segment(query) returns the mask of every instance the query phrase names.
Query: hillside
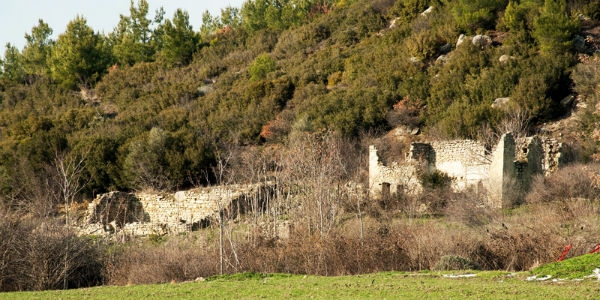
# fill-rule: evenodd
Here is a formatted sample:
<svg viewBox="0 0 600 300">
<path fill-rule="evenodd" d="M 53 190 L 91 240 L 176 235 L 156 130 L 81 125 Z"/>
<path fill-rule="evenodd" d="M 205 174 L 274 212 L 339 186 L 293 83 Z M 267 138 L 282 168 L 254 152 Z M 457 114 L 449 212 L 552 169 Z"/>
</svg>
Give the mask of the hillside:
<svg viewBox="0 0 600 300">
<path fill-rule="evenodd" d="M 569 132 L 579 132 L 585 160 L 595 154 L 596 144 L 588 139 L 598 121 L 592 109 L 597 97 L 597 76 L 598 60 L 589 56 L 598 50 L 597 31 L 591 30 L 597 22 L 597 6 L 571 1 L 524 1 L 520 4 L 504 1 L 447 1 L 377 1 L 307 2 L 292 9 L 294 0 L 281 7 L 269 6 L 269 1 L 250 1 L 240 10 L 227 8 L 221 17 L 207 16 L 200 33 L 192 31 L 184 11 L 156 24 L 147 19 L 148 10 L 143 1 L 132 5 L 130 16 L 123 16 L 115 31 L 105 36 L 93 32 L 82 17 L 75 18 L 55 42 L 47 37 L 50 29 L 42 22 L 33 29 L 25 49 L 7 48 L 3 62 L 1 88 L 2 109 L 0 113 L 3 199 L 20 199 L 43 178 L 54 177 L 51 170 L 58 158 L 75 160 L 85 156 L 83 176 L 91 179 L 81 192 L 91 194 L 113 189 L 126 190 L 143 188 L 176 189 L 217 180 L 212 170 L 223 150 L 242 147 L 286 143 L 299 133 L 335 132 L 348 139 L 382 132 L 397 125 L 408 125 L 443 138 L 484 138 L 507 130 L 536 131 L 543 123 L 569 114 L 572 104 L 559 105 L 570 94 L 590 110 Z M 511 99 L 506 109 L 493 109 L 491 104 L 498 98 Z M 457 47 L 461 33 L 469 40 L 481 33 L 478 46 L 468 41 Z M 276 17 L 292 13 L 299 18 Z M 60 51 L 74 49 L 72 57 Z M 77 54 L 86 64 L 77 66 Z M 529 125 L 524 128 L 515 128 L 515 123 Z M 145 31 L 145 39 L 136 36 Z M 97 42 L 84 41 L 84 36 Z"/>
<path fill-rule="evenodd" d="M 487 269 L 527 270 L 540 261 L 549 262 L 565 242 L 574 240 L 581 252 L 596 240 L 597 163 L 600 159 L 600 1 L 554 0 L 375 0 L 248 0 L 241 9 L 225 8 L 218 17 L 205 13 L 199 31 L 189 25 L 189 13 L 179 9 L 171 18 L 150 18 L 146 0 L 132 1 L 129 15 L 121 17 L 113 32 L 102 34 L 87 25 L 84 15 L 74 18 L 55 41 L 50 38 L 52 30 L 43 20 L 27 35 L 24 49 L 8 46 L 0 64 L 0 210 L 6 217 L 4 234 L 14 240 L 13 231 L 38 243 L 51 235 L 59 254 L 64 241 L 80 246 L 84 257 L 103 257 L 94 267 L 103 268 L 101 280 L 97 274 L 78 281 L 24 283 L 11 274 L 5 289 L 37 289 L 82 286 L 100 281 L 118 284 L 167 280 L 165 274 L 138 278 L 128 272 L 149 264 L 166 273 L 169 266 L 182 272 L 176 278 L 242 270 L 318 274 L 350 274 L 384 270 L 419 270 L 432 268 L 444 255 L 461 255 Z M 442 185 L 416 197 L 401 197 L 376 201 L 358 191 L 367 184 L 368 144 L 388 142 L 385 136 L 395 127 L 408 132 L 406 141 L 378 147 L 402 156 L 412 140 L 474 139 L 491 148 L 505 132 L 512 131 L 516 136 L 545 135 L 569 145 L 574 164 L 550 178 L 533 180 L 531 192 L 513 209 L 501 213 L 477 205 L 480 195 L 471 191 L 454 193 Z M 108 191 L 171 193 L 186 188 L 271 182 L 277 187 L 265 200 L 245 204 L 252 208 L 244 219 L 220 215 L 198 238 L 209 247 L 197 250 L 193 241 L 174 241 L 179 252 L 172 256 L 197 262 L 197 269 L 182 271 L 179 260 L 162 262 L 166 249 L 160 234 L 152 237 L 158 248 L 140 244 L 105 257 L 93 251 L 100 251 L 57 224 L 74 221 L 69 209 Z M 282 244 L 273 231 L 281 221 L 294 223 L 296 237 Z M 435 209 L 425 212 L 419 208 L 425 202 Z M 214 238 L 217 223 L 221 245 Z M 308 243 L 320 250 L 311 255 Z M 31 262 L 39 259 L 31 250 Z"/>
</svg>

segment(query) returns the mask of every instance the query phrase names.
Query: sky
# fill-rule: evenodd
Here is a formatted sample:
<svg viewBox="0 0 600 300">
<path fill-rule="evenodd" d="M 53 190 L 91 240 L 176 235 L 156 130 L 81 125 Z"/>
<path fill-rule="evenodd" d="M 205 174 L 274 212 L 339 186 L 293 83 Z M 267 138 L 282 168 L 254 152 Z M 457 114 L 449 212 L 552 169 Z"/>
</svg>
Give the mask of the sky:
<svg viewBox="0 0 600 300">
<path fill-rule="evenodd" d="M 120 14 L 129 15 L 130 0 L 2 0 L 0 7 L 0 57 L 3 57 L 6 43 L 10 43 L 21 50 L 26 43 L 25 34 L 30 33 L 32 28 L 38 24 L 40 18 L 53 29 L 52 37 L 55 41 L 59 34 L 64 32 L 68 23 L 78 15 L 82 15 L 87 20 L 87 24 L 96 31 L 107 34 L 113 31 L 119 20 Z M 190 14 L 190 23 L 197 32 L 202 24 L 202 14 L 207 10 L 214 16 L 220 16 L 220 9 L 230 6 L 240 8 L 246 0 L 226 0 L 222 1 L 204 0 L 148 0 L 150 10 L 149 17 L 153 18 L 155 10 L 162 6 L 166 10 L 165 18 L 171 19 L 177 8 L 181 8 Z"/>
</svg>

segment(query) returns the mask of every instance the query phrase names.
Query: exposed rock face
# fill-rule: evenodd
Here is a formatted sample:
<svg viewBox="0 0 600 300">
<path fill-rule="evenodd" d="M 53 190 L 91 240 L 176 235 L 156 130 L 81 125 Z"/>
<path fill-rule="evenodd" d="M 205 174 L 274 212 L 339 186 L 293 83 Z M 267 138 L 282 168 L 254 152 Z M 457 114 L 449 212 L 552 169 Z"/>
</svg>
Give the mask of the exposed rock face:
<svg viewBox="0 0 600 300">
<path fill-rule="evenodd" d="M 584 53 L 588 50 L 586 46 L 586 41 L 585 37 L 579 35 L 575 35 L 573 39 L 573 45 L 574 49 L 578 52 Z"/>
<path fill-rule="evenodd" d="M 426 10 L 421 13 L 421 16 L 425 17 L 429 15 L 432 11 L 433 13 L 434 8 L 433 6 L 429 6 Z"/>
<path fill-rule="evenodd" d="M 442 64 L 448 61 L 448 56 L 446 55 L 440 55 L 436 60 L 436 64 Z"/>
<path fill-rule="evenodd" d="M 572 107 L 575 100 L 575 96 L 573 95 L 568 95 L 560 101 L 560 105 L 565 108 L 569 108 Z"/>
<path fill-rule="evenodd" d="M 224 187 L 203 188 L 177 192 L 173 194 L 148 193 L 144 192 L 136 193 L 112 192 L 100 195 L 88 206 L 88 210 L 80 229 L 80 234 L 98 234 L 102 235 L 119 232 L 137 236 L 154 234 L 178 233 L 194 230 L 202 227 L 222 213 L 230 217 L 234 217 L 239 213 L 255 209 L 261 209 L 263 201 L 272 191 L 272 186 L 265 184 L 256 184 L 254 185 L 235 185 Z"/>
<path fill-rule="evenodd" d="M 452 52 L 452 45 L 448 43 L 445 44 L 439 47 L 439 51 L 443 54 L 446 54 L 450 52 L 451 50 Z"/>
<path fill-rule="evenodd" d="M 397 27 L 397 26 L 396 22 L 400 19 L 398 18 L 396 18 L 392 20 L 388 28 L 389 29 L 393 29 Z"/>
<path fill-rule="evenodd" d="M 503 63 L 507 63 L 510 59 L 511 60 L 517 59 L 515 57 L 504 54 L 499 57 L 499 62 Z"/>
</svg>

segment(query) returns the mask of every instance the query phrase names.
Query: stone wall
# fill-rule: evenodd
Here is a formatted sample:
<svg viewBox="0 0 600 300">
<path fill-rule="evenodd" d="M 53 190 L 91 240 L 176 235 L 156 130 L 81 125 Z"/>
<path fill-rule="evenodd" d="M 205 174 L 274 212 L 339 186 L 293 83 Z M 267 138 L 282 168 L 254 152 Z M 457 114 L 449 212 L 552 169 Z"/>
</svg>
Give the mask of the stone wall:
<svg viewBox="0 0 600 300">
<path fill-rule="evenodd" d="M 100 195 L 89 204 L 87 212 L 79 229 L 81 234 L 107 234 L 119 232 L 134 235 L 141 235 L 175 233 L 190 231 L 206 226 L 213 219 L 218 219 L 220 212 L 229 217 L 234 217 L 239 213 L 262 207 L 262 200 L 271 195 L 272 186 L 267 184 L 254 184 L 252 185 L 233 185 L 222 187 L 201 188 L 168 194 L 142 192 L 136 193 L 113 192 Z"/>
<path fill-rule="evenodd" d="M 466 187 L 479 184 L 488 172 L 489 161 L 487 156 L 485 146 L 475 141 L 467 140 L 460 140 L 456 141 L 431 142 L 435 157 L 434 168 L 454 178 L 452 186 L 454 190 L 464 190 Z"/>
<path fill-rule="evenodd" d="M 375 198 L 383 197 L 401 192 L 412 194 L 421 192 L 422 188 L 418 178 L 418 172 L 431 172 L 436 170 L 445 173 L 453 178 L 452 187 L 455 191 L 460 191 L 470 187 L 476 187 L 479 192 L 481 186 L 488 195 L 489 206 L 496 208 L 508 207 L 527 190 L 533 178 L 539 174 L 547 174 L 557 169 L 563 162 L 563 145 L 554 140 L 550 139 L 543 140 L 538 137 L 529 138 L 516 142 L 511 133 L 506 133 L 490 154 L 483 145 L 475 141 L 466 140 L 446 141 L 439 141 L 428 143 L 412 143 L 409 151 L 404 162 L 396 162 L 386 166 L 379 161 L 377 150 L 374 146 L 370 146 L 369 161 L 370 194 Z"/>
<path fill-rule="evenodd" d="M 487 178 L 483 178 L 485 187 L 488 195 L 489 206 L 493 208 L 501 208 L 510 206 L 510 192 L 514 189 L 512 189 L 516 173 L 515 170 L 515 142 L 512 134 L 506 134 L 501 137 L 499 142 L 493 151 L 490 158 L 490 164 Z"/>
<path fill-rule="evenodd" d="M 377 154 L 377 150 L 375 146 L 371 144 L 369 151 L 369 189 L 371 196 L 377 198 L 403 192 L 414 194 L 421 192 L 422 188 L 417 177 L 417 170 L 420 166 L 420 164 L 416 162 L 394 163 L 390 166 L 386 166 L 381 163 Z"/>
</svg>

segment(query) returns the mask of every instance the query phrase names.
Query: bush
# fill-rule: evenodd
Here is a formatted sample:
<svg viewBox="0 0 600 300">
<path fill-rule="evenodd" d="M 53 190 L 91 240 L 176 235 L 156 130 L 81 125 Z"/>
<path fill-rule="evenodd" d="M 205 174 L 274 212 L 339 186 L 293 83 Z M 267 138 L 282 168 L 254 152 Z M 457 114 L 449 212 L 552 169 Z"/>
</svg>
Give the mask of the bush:
<svg viewBox="0 0 600 300">
<path fill-rule="evenodd" d="M 78 288 L 99 285 L 103 283 L 102 272 L 103 267 L 102 256 L 102 247 L 97 243 L 85 237 L 78 237 L 68 231 L 61 225 L 56 224 L 52 221 L 47 219 L 36 219 L 29 222 L 18 221 L 3 215 L 0 219 L 0 264 L 0 291 L 44 290 L 51 289 Z"/>
<path fill-rule="evenodd" d="M 481 268 L 477 264 L 464 257 L 452 255 L 446 255 L 441 258 L 439 262 L 434 265 L 432 269 L 435 270 L 446 270 L 444 271 L 453 270 L 478 270 Z"/>
<path fill-rule="evenodd" d="M 472 34 L 480 30 L 493 29 L 495 25 L 496 16 L 499 11 L 505 8 L 508 2 L 507 0 L 476 0 L 474 1 L 458 0 L 452 8 L 452 13 L 456 19 L 462 30 Z"/>
<path fill-rule="evenodd" d="M 193 280 L 199 277 L 207 277 L 219 273 L 218 266 L 219 256 L 218 251 L 214 251 L 212 247 L 200 247 L 192 241 L 187 241 L 183 238 L 173 237 L 165 242 L 157 243 L 152 242 L 133 245 L 121 245 L 114 249 L 106 264 L 107 283 L 117 285 L 163 283 L 174 281 L 180 282 Z"/>
<path fill-rule="evenodd" d="M 421 183 L 423 187 L 430 189 L 444 188 L 448 188 L 452 182 L 453 178 L 445 173 L 439 170 L 435 170 L 432 172 L 427 172 L 429 171 L 421 172 L 418 175 Z"/>
<path fill-rule="evenodd" d="M 531 190 L 526 197 L 526 202 L 532 204 L 537 203 L 560 202 L 570 202 L 577 198 L 581 198 L 590 201 L 595 201 L 599 199 L 600 191 L 600 187 L 594 174 L 595 165 L 584 165 L 574 164 L 560 169 L 549 176 L 543 177 L 537 177 L 532 184 Z"/>
<path fill-rule="evenodd" d="M 271 56 L 266 53 L 263 53 L 255 58 L 254 62 L 250 66 L 248 71 L 250 76 L 250 80 L 257 81 L 265 78 L 267 74 L 271 72 L 276 70 L 277 66 L 275 60 Z"/>
</svg>

